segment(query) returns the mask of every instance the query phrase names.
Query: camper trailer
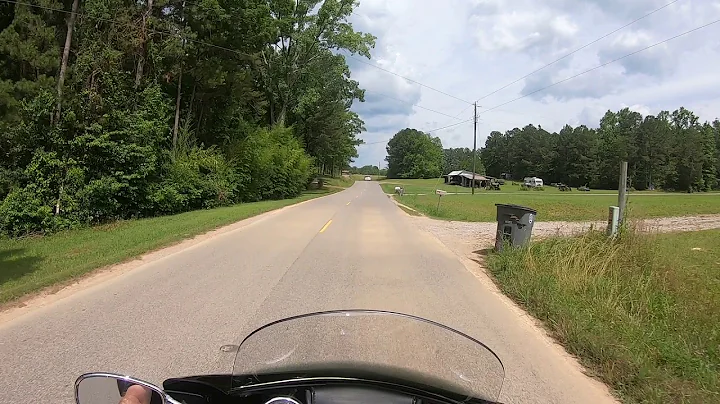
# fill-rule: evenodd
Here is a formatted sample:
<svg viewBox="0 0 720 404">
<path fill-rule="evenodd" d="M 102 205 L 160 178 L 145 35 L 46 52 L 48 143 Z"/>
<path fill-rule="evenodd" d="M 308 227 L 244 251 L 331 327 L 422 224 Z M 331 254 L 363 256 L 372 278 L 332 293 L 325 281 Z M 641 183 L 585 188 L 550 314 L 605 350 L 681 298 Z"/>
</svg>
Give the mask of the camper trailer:
<svg viewBox="0 0 720 404">
<path fill-rule="evenodd" d="M 534 188 L 543 187 L 543 181 L 541 178 L 535 177 L 525 177 L 524 179 L 524 183 L 523 185 L 530 188 Z"/>
</svg>

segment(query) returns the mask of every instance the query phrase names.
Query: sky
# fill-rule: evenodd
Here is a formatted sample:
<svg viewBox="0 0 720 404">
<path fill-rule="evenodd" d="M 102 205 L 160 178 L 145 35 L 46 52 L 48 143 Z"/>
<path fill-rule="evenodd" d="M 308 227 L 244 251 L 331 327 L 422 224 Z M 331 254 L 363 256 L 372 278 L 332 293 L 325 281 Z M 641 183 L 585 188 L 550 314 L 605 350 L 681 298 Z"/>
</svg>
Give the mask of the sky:
<svg viewBox="0 0 720 404">
<path fill-rule="evenodd" d="M 361 0 L 350 19 L 355 30 L 373 34 L 378 38 L 370 60 L 357 55 L 348 59 L 353 78 L 366 90 L 364 102 L 355 102 L 352 108 L 365 122 L 366 131 L 359 136 L 367 143 L 358 148 L 359 155 L 353 166 L 384 163 L 386 142 L 398 131 L 407 127 L 427 131 L 465 121 L 469 122 L 431 133 L 441 139 L 444 147 L 472 147 L 473 131 L 471 103 L 513 82 L 518 82 L 479 100 L 478 148 L 482 147 L 491 130 L 503 131 L 533 123 L 551 131 L 558 131 L 566 124 L 596 127 L 606 111 L 627 107 L 647 115 L 685 106 L 707 121 L 720 117 L 720 22 L 543 90 L 537 90 L 684 32 L 720 19 L 720 0 L 681 0 L 519 81 L 522 77 L 672 1 L 670 0 Z M 396 75 L 403 76 L 429 87 L 421 86 Z"/>
</svg>

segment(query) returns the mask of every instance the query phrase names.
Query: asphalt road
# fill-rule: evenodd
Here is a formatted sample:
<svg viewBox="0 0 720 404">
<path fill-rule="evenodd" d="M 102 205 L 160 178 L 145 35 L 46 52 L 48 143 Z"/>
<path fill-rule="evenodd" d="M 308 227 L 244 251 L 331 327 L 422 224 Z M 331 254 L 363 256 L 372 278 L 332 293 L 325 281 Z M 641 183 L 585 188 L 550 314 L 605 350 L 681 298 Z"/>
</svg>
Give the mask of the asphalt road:
<svg viewBox="0 0 720 404">
<path fill-rule="evenodd" d="M 358 182 L 348 190 L 277 212 L 271 213 L 247 226 L 231 231 L 82 291 L 64 299 L 0 325 L 0 403 L 71 403 L 73 380 L 83 372 L 102 371 L 129 374 L 157 384 L 169 377 L 231 371 L 235 353 L 220 349 L 223 345 L 238 344 L 247 333 L 270 321 L 313 311 L 356 308 L 398 311 L 423 317 L 451 326 L 487 344 L 502 360 L 507 374 L 500 399 L 507 403 L 578 403 L 609 402 L 605 388 L 585 376 L 533 329 L 528 320 L 468 271 L 455 254 L 429 234 L 421 231 L 385 196 L 376 182 Z M 472 364 L 472 350 L 461 360 Z"/>
</svg>

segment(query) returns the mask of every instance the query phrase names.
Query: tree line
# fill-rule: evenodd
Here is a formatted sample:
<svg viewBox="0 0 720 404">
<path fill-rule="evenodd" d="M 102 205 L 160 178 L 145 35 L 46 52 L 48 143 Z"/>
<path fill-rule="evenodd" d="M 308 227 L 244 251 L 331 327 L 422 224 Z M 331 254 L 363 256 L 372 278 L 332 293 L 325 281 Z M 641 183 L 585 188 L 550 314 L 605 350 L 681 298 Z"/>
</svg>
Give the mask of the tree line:
<svg viewBox="0 0 720 404">
<path fill-rule="evenodd" d="M 620 163 L 624 161 L 629 161 L 628 174 L 631 187 L 639 190 L 658 189 L 681 191 L 706 191 L 720 188 L 720 121 L 703 122 L 692 112 L 684 108 L 672 112 L 663 111 L 656 115 L 643 116 L 639 113 L 626 108 L 616 112 L 608 111 L 601 119 L 598 128 L 589 128 L 583 125 L 575 127 L 568 125 L 558 132 L 548 132 L 539 126 L 529 125 L 504 132 L 492 131 L 480 153 L 489 176 L 507 175 L 515 179 L 531 176 L 542 177 L 547 183 L 560 182 L 572 186 L 588 186 L 601 189 L 617 189 Z"/>
<path fill-rule="evenodd" d="M 376 175 L 383 176 L 387 175 L 387 169 L 382 169 L 377 166 L 371 165 L 366 165 L 361 167 L 351 166 L 349 169 L 350 173 L 354 174 L 369 175 Z"/>
<path fill-rule="evenodd" d="M 434 137 L 427 133 L 415 129 L 407 128 L 395 134 L 386 147 L 388 167 L 387 178 L 436 178 L 455 170 L 473 171 L 473 151 L 468 148 L 453 148 L 443 149 L 440 137 Z M 485 169 L 478 152 L 475 159 L 474 165 L 476 173 L 484 173 Z"/>
<path fill-rule="evenodd" d="M 295 196 L 305 188 L 314 172 L 335 172 L 356 157 L 364 122 L 350 108 L 354 101 L 363 101 L 364 92 L 352 78 L 343 53 L 369 56 L 375 37 L 354 30 L 347 20 L 356 5 L 355 0 L 24 0 L 17 3 L 0 3 L 0 226 L 0 234 L 17 235 L 56 230 L 126 218 L 154 216 L 247 201 Z"/>
</svg>

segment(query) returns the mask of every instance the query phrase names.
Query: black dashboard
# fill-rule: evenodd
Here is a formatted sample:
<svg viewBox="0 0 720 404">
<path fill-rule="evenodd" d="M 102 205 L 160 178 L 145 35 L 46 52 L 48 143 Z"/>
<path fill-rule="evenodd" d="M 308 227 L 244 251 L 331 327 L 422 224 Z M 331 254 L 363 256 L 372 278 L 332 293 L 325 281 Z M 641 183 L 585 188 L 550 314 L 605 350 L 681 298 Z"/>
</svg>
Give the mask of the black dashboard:
<svg viewBox="0 0 720 404">
<path fill-rule="evenodd" d="M 359 404 L 371 403 L 404 404 L 492 403 L 490 401 L 443 394 L 437 391 L 429 391 L 395 383 L 372 380 L 341 378 L 298 378 L 240 387 L 231 388 L 226 379 L 214 379 L 211 377 L 167 379 L 164 384 L 165 393 L 182 404 Z"/>
</svg>

